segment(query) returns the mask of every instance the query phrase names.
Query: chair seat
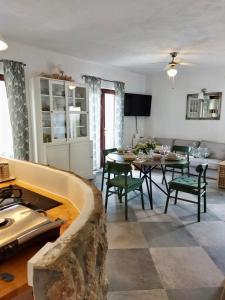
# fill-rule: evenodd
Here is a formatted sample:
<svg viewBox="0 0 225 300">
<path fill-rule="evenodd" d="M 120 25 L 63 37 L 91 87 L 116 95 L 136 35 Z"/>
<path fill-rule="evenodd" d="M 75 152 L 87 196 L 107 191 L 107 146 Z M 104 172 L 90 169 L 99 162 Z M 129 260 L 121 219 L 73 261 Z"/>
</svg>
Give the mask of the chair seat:
<svg viewBox="0 0 225 300">
<path fill-rule="evenodd" d="M 194 177 L 189 177 L 185 175 L 183 176 L 181 176 L 174 179 L 168 183 L 170 187 L 170 188 L 175 189 L 181 187 L 181 188 L 183 187 L 187 189 L 198 189 L 198 178 Z M 203 188 L 207 185 L 206 184 L 205 182 L 201 182 L 201 183 L 200 187 Z"/>
<path fill-rule="evenodd" d="M 107 185 L 111 186 L 115 186 L 119 188 L 125 188 L 125 176 L 123 175 L 119 175 L 114 178 L 109 180 L 107 183 Z M 127 184 L 128 190 L 133 190 L 140 187 L 141 186 L 143 182 L 143 178 L 133 178 L 130 176 L 128 176 L 127 179 Z"/>
</svg>

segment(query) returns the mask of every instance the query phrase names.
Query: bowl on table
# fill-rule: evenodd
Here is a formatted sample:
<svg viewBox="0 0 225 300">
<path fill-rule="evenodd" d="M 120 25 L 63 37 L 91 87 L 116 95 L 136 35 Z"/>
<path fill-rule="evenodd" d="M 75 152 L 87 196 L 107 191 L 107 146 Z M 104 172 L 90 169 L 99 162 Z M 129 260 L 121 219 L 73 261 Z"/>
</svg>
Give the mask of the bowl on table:
<svg viewBox="0 0 225 300">
<path fill-rule="evenodd" d="M 179 160 L 180 156 L 177 154 L 173 152 L 169 152 L 165 157 L 166 160 L 170 161 L 174 161 Z"/>
<path fill-rule="evenodd" d="M 152 157 L 154 160 L 160 160 L 162 157 L 162 155 L 157 153 L 154 153 Z"/>
</svg>

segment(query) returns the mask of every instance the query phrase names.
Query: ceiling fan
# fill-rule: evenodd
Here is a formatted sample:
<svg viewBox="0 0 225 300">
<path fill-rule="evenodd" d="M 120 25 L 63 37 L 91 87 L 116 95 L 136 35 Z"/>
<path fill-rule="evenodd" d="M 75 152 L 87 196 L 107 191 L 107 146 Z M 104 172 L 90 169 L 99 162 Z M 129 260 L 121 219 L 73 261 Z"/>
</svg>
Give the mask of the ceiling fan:
<svg viewBox="0 0 225 300">
<path fill-rule="evenodd" d="M 181 61 L 175 60 L 176 56 L 177 58 L 178 52 L 172 52 L 168 54 L 172 55 L 171 56 L 171 60 L 167 65 L 165 69 L 167 70 L 167 73 L 169 77 L 174 78 L 176 76 L 177 72 L 178 72 L 176 67 L 179 65 L 193 65 L 192 63 Z"/>
</svg>

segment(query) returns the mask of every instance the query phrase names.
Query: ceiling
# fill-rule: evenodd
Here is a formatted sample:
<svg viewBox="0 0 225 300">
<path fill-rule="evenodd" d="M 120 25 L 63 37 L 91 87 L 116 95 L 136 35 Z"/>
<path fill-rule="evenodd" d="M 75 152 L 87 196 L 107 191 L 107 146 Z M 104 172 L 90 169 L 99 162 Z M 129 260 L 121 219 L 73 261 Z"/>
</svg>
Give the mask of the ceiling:
<svg viewBox="0 0 225 300">
<path fill-rule="evenodd" d="M 0 14 L 0 31 L 6 39 L 70 55 L 82 59 L 125 68 L 131 71 L 146 74 L 163 69 L 166 63 L 170 61 L 169 52 L 177 49 L 180 53 L 179 57 L 192 62 L 201 67 L 225 65 L 225 0 L 219 0 L 137 0 L 63 0 L 6 0 L 0 0 L 1 7 Z"/>
</svg>

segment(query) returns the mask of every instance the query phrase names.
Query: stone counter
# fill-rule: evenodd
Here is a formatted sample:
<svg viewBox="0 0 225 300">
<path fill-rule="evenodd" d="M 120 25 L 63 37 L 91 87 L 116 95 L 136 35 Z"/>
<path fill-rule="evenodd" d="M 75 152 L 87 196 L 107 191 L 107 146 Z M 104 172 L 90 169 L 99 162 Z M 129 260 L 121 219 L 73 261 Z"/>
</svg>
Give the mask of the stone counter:
<svg viewBox="0 0 225 300">
<path fill-rule="evenodd" d="M 57 195 L 68 199 L 79 211 L 79 215 L 64 233 L 53 243 L 49 243 L 42 249 L 30 260 L 28 270 L 28 281 L 33 287 L 35 300 L 62 300 L 76 299 L 97 300 L 106 299 L 107 287 L 107 282 L 105 272 L 105 261 L 107 249 L 106 229 L 104 209 L 102 203 L 102 198 L 101 194 L 93 184 L 73 174 L 44 166 L 16 160 L 3 159 L 9 163 L 11 175 L 16 176 L 17 180 L 39 188 L 44 189 Z"/>
</svg>

